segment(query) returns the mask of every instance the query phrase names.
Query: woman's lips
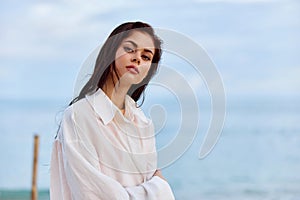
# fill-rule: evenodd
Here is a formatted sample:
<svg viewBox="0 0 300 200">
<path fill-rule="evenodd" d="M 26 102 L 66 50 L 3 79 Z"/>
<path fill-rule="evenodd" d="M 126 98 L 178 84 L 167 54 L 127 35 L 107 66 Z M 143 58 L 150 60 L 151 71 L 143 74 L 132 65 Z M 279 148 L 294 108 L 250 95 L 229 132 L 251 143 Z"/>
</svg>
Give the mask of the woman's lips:
<svg viewBox="0 0 300 200">
<path fill-rule="evenodd" d="M 140 73 L 139 72 L 138 68 L 133 65 L 129 65 L 131 66 L 126 66 L 127 70 L 132 73 L 136 74 Z"/>
</svg>

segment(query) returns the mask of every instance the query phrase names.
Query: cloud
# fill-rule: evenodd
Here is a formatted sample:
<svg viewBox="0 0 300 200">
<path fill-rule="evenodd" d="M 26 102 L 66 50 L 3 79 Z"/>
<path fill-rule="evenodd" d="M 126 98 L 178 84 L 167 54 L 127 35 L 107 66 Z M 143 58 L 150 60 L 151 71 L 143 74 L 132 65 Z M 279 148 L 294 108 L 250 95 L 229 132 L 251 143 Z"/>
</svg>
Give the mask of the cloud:
<svg viewBox="0 0 300 200">
<path fill-rule="evenodd" d="M 237 3 L 241 4 L 258 3 L 271 3 L 278 2 L 278 0 L 194 0 L 194 2 L 201 3 Z"/>
<path fill-rule="evenodd" d="M 38 59 L 43 58 L 65 58 L 66 56 L 70 57 L 70 54 L 78 52 L 77 48 L 69 48 L 73 45 L 78 45 L 78 49 L 82 46 L 97 38 L 100 43 L 99 38 L 105 38 L 106 32 L 112 28 L 108 20 L 103 18 L 92 19 L 96 16 L 112 12 L 116 9 L 129 5 L 119 1 L 110 2 L 104 1 L 91 1 L 87 2 L 81 1 L 72 1 L 52 2 L 48 2 L 40 2 L 28 5 L 27 7 L 19 12 L 14 12 L 5 16 L 6 20 L 3 20 L 2 27 L 3 32 L 2 32 L 0 40 L 1 44 L 0 51 L 0 56 L 8 58 L 30 58 L 34 56 Z"/>
<path fill-rule="evenodd" d="M 253 96 L 251 97 L 262 96 L 284 96 L 299 97 L 300 85 L 300 81 L 297 77 L 299 76 L 300 72 L 300 67 L 286 67 L 276 68 L 268 67 L 269 70 L 263 69 L 265 70 L 257 70 L 252 73 L 247 75 L 243 74 L 232 74 L 228 74 L 224 75 L 225 83 L 228 87 L 227 93 L 234 96 L 238 95 L 248 97 Z"/>
<path fill-rule="evenodd" d="M 230 84 L 227 89 L 234 90 L 246 82 L 239 74 L 262 68 L 266 66 L 272 66 L 276 68 L 283 66 L 297 66 L 297 60 L 290 57 L 299 51 L 299 40 L 297 36 L 299 32 L 299 3 L 295 1 L 243 0 L 201 0 L 184 2 L 176 0 L 171 6 L 169 1 L 164 1 L 158 4 L 144 5 L 137 1 L 132 3 L 117 1 L 110 2 L 106 1 L 93 1 L 85 2 L 80 0 L 68 1 L 46 1 L 23 4 L 21 9 L 1 13 L 1 18 L 0 47 L 1 67 L 4 67 L 11 78 L 1 79 L 5 86 L 12 82 L 40 81 L 40 73 L 44 73 L 42 69 L 55 68 L 52 74 L 60 72 L 61 81 L 67 82 L 77 77 L 70 77 L 73 71 L 78 69 L 82 62 L 95 47 L 102 43 L 112 29 L 122 20 L 133 18 L 151 22 L 151 24 L 176 30 L 190 36 L 204 47 L 222 73 L 226 77 L 230 76 L 229 83 L 234 80 L 236 84 Z M 197 76 L 189 80 L 195 88 L 202 87 Z M 249 72 L 249 89 L 252 82 L 256 81 L 256 74 L 251 71 Z M 18 91 L 23 91 L 24 84 L 18 84 L 16 91 L 10 88 L 11 93 Z M 50 83 L 57 76 L 49 74 L 48 87 L 54 87 Z M 174 62 L 174 67 L 182 65 Z M 175 16 L 173 10 L 179 10 Z M 63 77 L 68 73 L 68 79 Z M 29 86 L 36 85 L 30 82 Z M 207 2 L 214 2 L 217 4 L 211 4 Z M 66 87 L 67 92 L 71 87 Z M 285 81 L 280 79 L 275 81 Z"/>
</svg>

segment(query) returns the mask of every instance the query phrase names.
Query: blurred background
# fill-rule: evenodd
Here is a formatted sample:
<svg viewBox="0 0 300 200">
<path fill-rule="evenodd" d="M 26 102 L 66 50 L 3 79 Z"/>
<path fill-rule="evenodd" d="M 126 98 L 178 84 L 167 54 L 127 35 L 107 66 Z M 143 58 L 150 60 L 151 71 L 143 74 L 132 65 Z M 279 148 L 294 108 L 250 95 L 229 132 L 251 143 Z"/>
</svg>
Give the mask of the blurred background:
<svg viewBox="0 0 300 200">
<path fill-rule="evenodd" d="M 226 119 L 221 137 L 212 152 L 205 159 L 198 159 L 199 149 L 208 126 L 211 112 L 209 101 L 210 97 L 201 77 L 195 78 L 192 72 L 184 69 L 182 73 L 199 94 L 199 112 L 200 120 L 199 133 L 186 153 L 163 170 L 178 199 L 300 199 L 300 193 L 300 70 L 299 54 L 300 50 L 300 2 L 296 0 L 231 0 L 143 1 L 85 1 L 75 0 L 51 1 L 47 0 L 37 1 L 17 1 L 13 0 L 0 2 L 0 122 L 0 159 L 0 199 L 29 199 L 31 180 L 33 145 L 33 134 L 40 134 L 40 146 L 38 172 L 38 185 L 40 192 L 40 199 L 48 199 L 50 158 L 52 144 L 62 112 L 72 98 L 76 78 L 84 61 L 93 50 L 104 42 L 110 32 L 118 25 L 127 21 L 144 21 L 157 28 L 171 29 L 187 36 L 203 47 L 215 64 L 222 78 L 226 93 Z M 171 102 L 167 96 L 159 102 L 166 107 L 166 123 L 157 139 L 158 146 L 162 146 L 172 139 L 176 122 L 171 116 L 180 116 L 177 104 Z M 163 57 L 162 63 L 179 71 L 186 67 L 167 53 Z M 160 98 L 162 93 L 149 92 L 144 107 L 146 114 L 152 102 Z M 154 85 L 150 90 L 156 89 Z"/>
</svg>

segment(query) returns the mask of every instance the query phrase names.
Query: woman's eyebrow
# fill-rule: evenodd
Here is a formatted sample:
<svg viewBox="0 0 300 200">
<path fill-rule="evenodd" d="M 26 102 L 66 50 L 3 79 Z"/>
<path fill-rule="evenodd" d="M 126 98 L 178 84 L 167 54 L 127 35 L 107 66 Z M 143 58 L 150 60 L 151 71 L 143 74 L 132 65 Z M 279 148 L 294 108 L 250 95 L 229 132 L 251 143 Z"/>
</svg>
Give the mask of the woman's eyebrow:
<svg viewBox="0 0 300 200">
<path fill-rule="evenodd" d="M 128 42 L 132 44 L 136 49 L 137 45 L 135 42 L 134 42 L 130 40 L 125 41 L 123 42 Z"/>
<path fill-rule="evenodd" d="M 148 52 L 152 54 L 153 55 L 154 55 L 152 51 L 148 49 L 144 49 L 145 52 Z"/>
<path fill-rule="evenodd" d="M 130 43 L 136 48 L 139 46 L 134 42 L 130 40 L 127 40 L 123 42 L 129 42 Z M 144 49 L 145 52 L 148 52 L 152 54 L 153 56 L 154 54 L 151 50 L 147 49 Z"/>
</svg>

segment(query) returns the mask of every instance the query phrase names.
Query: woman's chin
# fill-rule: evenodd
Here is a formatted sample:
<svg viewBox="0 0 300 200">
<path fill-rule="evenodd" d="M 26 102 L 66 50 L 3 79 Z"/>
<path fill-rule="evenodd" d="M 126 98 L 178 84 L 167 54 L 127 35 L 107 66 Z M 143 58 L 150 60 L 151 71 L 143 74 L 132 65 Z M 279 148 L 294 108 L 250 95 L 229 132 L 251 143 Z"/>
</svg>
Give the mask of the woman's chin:
<svg viewBox="0 0 300 200">
<path fill-rule="evenodd" d="M 132 85 L 135 85 L 141 83 L 143 81 L 141 80 L 133 80 L 129 83 Z"/>
<path fill-rule="evenodd" d="M 123 81 L 123 83 L 129 85 L 127 84 L 133 85 L 141 83 L 143 79 L 142 78 L 135 75 L 136 76 L 132 76 L 132 74 L 125 74 L 120 80 L 121 84 Z"/>
</svg>

